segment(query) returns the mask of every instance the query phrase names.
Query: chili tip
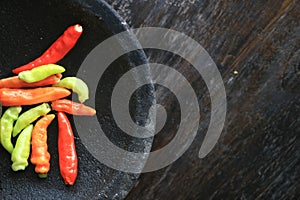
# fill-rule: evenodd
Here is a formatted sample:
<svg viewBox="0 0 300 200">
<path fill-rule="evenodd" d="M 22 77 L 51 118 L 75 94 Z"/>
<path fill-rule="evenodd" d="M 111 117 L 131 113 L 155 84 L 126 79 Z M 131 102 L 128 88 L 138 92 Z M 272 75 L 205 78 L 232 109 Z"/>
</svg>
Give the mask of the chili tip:
<svg viewBox="0 0 300 200">
<path fill-rule="evenodd" d="M 74 26 L 75 31 L 79 32 L 79 33 L 83 32 L 83 29 L 81 25 L 77 24 Z"/>
</svg>

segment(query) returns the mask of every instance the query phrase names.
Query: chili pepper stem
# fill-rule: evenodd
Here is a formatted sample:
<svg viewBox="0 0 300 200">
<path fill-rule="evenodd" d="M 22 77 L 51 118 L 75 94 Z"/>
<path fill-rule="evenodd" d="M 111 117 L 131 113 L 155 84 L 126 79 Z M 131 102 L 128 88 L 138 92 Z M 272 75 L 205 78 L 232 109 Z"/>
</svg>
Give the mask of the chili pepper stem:
<svg viewBox="0 0 300 200">
<path fill-rule="evenodd" d="M 40 178 L 47 178 L 47 173 L 41 174 L 43 173 L 39 173 L 38 176 Z"/>
</svg>

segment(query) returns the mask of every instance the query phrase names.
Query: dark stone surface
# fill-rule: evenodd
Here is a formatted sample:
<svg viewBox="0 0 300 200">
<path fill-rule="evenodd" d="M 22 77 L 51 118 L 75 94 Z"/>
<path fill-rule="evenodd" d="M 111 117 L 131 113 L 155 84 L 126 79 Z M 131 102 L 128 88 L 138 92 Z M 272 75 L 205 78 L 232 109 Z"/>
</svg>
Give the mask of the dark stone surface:
<svg viewBox="0 0 300 200">
<path fill-rule="evenodd" d="M 300 110 L 299 80 L 300 76 L 300 35 L 299 16 L 300 5 L 298 0 L 267 0 L 263 1 L 213 0 L 185 0 L 181 1 L 173 0 L 134 1 L 130 0 L 107 0 L 126 20 L 132 27 L 155 26 L 170 28 L 183 32 L 198 41 L 208 52 L 217 64 L 223 78 L 227 94 L 228 106 L 226 122 L 222 135 L 212 152 L 205 159 L 199 159 L 197 155 L 202 141 L 203 135 L 207 129 L 209 121 L 209 96 L 201 77 L 192 70 L 187 63 L 169 54 L 150 50 L 146 51 L 151 61 L 159 62 L 173 67 L 185 75 L 197 93 L 201 110 L 201 122 L 197 136 L 192 145 L 182 157 L 170 166 L 155 172 L 143 174 L 138 183 L 128 196 L 126 200 L 145 199 L 271 199 L 297 199 L 300 195 L 299 190 L 300 157 L 299 144 L 300 122 L 299 114 Z M 160 134 L 155 138 L 153 150 L 167 144 L 176 132 L 169 123 L 164 134 Z M 171 94 L 158 87 L 158 102 L 170 108 L 175 101 Z M 178 116 L 175 107 L 174 111 L 175 121 Z M 234 74 L 235 69 L 239 74 Z"/>
<path fill-rule="evenodd" d="M 111 8 L 101 1 L 88 0 L 84 1 L 78 0 L 54 0 L 48 1 L 27 0 L 23 1 L 0 1 L 0 31 L 0 78 L 12 76 L 12 69 L 30 61 L 38 56 L 58 38 L 66 28 L 76 23 L 81 24 L 84 28 L 84 32 L 75 47 L 65 58 L 57 63 L 67 68 L 63 76 L 75 76 L 82 62 L 86 56 L 94 47 L 113 34 L 126 30 L 127 26 L 121 24 L 121 20 Z M 78 175 L 74 186 L 66 186 L 63 182 L 59 171 L 57 141 L 57 120 L 53 121 L 48 129 L 48 148 L 51 155 L 50 164 L 51 168 L 46 179 L 40 179 L 34 171 L 34 167 L 29 161 L 29 166 L 23 171 L 16 172 L 12 171 L 10 154 L 4 148 L 0 147 L 0 199 L 123 199 L 131 189 L 138 175 L 117 171 L 102 164 L 91 155 L 81 141 L 73 122 L 73 118 L 69 116 L 73 128 L 78 158 Z M 137 51 L 134 53 L 125 55 L 112 63 L 105 73 L 105 84 L 99 84 L 95 95 L 97 100 L 96 104 L 97 114 L 100 123 L 109 125 L 104 131 L 112 142 L 127 150 L 144 151 L 149 152 L 153 139 L 136 140 L 130 137 L 122 137 L 122 131 L 115 126 L 110 107 L 110 98 L 116 79 L 134 66 L 146 63 L 146 56 Z M 133 98 L 132 115 L 141 121 L 145 122 L 144 110 L 153 100 L 153 85 L 139 90 Z M 81 117 L 82 122 L 85 126 L 87 134 L 95 131 L 94 127 L 89 125 L 90 117 Z M 34 106 L 22 106 L 23 111 Z M 135 40 L 129 40 L 133 44 L 137 44 Z M 79 77 L 86 81 L 88 77 Z M 90 99 L 84 103 L 90 105 Z M 136 101 L 137 97 L 144 101 Z"/>
</svg>

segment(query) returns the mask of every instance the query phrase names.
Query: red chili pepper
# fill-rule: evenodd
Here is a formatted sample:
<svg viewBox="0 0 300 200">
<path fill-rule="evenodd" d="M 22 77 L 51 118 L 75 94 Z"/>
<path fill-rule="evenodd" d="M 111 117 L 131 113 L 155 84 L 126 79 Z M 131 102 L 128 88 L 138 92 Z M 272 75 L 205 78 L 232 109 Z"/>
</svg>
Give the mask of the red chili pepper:
<svg viewBox="0 0 300 200">
<path fill-rule="evenodd" d="M 17 74 L 23 71 L 32 69 L 39 66 L 49 64 L 55 63 L 62 59 L 75 45 L 82 33 L 82 28 L 83 27 L 78 24 L 71 26 L 67 29 L 65 31 L 43 54 L 38 58 L 31 62 L 15 69 L 12 71 Z"/>
<path fill-rule="evenodd" d="M 46 178 L 48 171 L 49 173 L 50 167 L 50 153 L 48 152 L 47 137 L 47 129 L 48 127 L 55 117 L 55 115 L 54 114 L 50 114 L 43 117 L 39 120 L 38 120 L 33 129 L 32 133 L 31 144 L 32 150 L 30 160 L 32 164 L 36 165 L 35 170 L 36 174 L 37 172 L 40 178 Z"/>
<path fill-rule="evenodd" d="M 36 82 L 32 83 L 28 83 L 24 81 L 19 79 L 18 76 L 9 77 L 9 78 L 0 79 L 0 88 L 9 88 L 13 89 L 22 88 L 41 87 L 42 86 L 51 85 L 59 83 L 60 80 L 62 76 L 62 74 L 56 74 L 58 75 L 54 75 L 50 76 L 43 80 Z"/>
<path fill-rule="evenodd" d="M 61 100 L 56 100 L 52 102 L 51 106 L 53 110 L 58 111 L 65 112 L 69 114 L 76 115 L 88 116 L 92 116 L 96 114 L 96 110 L 90 107 L 80 103 L 77 103 L 67 99 L 59 99 Z"/>
<path fill-rule="evenodd" d="M 58 126 L 59 130 L 58 137 L 58 144 L 59 162 L 60 172 L 65 184 L 68 185 L 73 185 L 75 182 L 78 172 L 78 160 L 75 145 L 74 137 L 71 125 L 66 115 L 62 112 L 58 112 L 57 114 L 58 118 Z"/>
<path fill-rule="evenodd" d="M 0 91 L 0 103 L 1 101 L 3 106 L 12 106 L 31 105 L 46 102 L 48 102 L 63 98 L 70 95 L 71 93 L 70 91 L 64 88 L 56 87 L 41 87 L 43 88 L 27 89 L 15 89 L 1 88 Z"/>
</svg>

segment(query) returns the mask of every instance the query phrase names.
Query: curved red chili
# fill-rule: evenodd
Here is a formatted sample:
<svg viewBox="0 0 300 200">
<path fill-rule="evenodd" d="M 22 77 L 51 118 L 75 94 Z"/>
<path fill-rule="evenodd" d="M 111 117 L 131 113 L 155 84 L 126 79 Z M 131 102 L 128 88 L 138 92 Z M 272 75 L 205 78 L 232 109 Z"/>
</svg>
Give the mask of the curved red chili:
<svg viewBox="0 0 300 200">
<path fill-rule="evenodd" d="M 59 130 L 58 137 L 58 146 L 59 162 L 60 172 L 65 184 L 68 185 L 73 185 L 75 182 L 78 172 L 78 160 L 75 145 L 74 137 L 71 125 L 66 115 L 62 112 L 58 112 L 57 114 L 58 120 L 58 126 Z"/>
<path fill-rule="evenodd" d="M 78 24 L 71 26 L 65 30 L 65 31 L 48 49 L 38 58 L 29 63 L 22 66 L 14 69 L 13 72 L 17 74 L 21 72 L 26 70 L 30 70 L 36 67 L 43 65 L 55 63 L 62 59 L 75 45 L 81 35 L 83 30 L 82 28 L 83 27 Z"/>
<path fill-rule="evenodd" d="M 80 103 L 77 103 L 67 99 L 61 99 L 53 101 L 52 100 L 51 106 L 53 110 L 58 111 L 66 112 L 66 113 L 74 115 L 89 116 L 93 116 L 96 114 L 96 110 L 90 107 Z"/>
</svg>

